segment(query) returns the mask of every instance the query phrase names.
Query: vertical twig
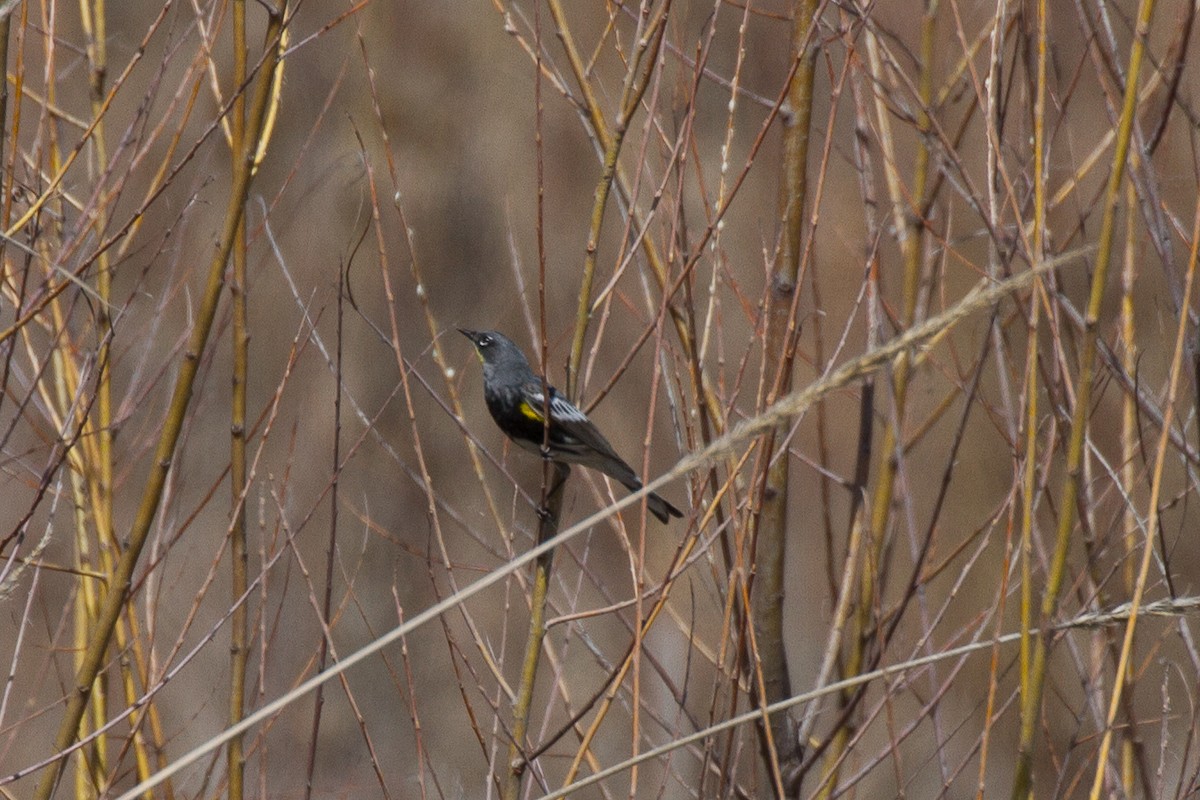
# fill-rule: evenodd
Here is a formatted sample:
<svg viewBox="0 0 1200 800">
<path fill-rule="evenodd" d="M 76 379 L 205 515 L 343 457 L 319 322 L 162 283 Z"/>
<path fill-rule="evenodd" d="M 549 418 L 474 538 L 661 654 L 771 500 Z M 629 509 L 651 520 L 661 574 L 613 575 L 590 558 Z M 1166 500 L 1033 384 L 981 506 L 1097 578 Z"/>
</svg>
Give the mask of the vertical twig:
<svg viewBox="0 0 1200 800">
<path fill-rule="evenodd" d="M 1135 590 L 1134 557 L 1136 553 L 1138 526 L 1137 514 L 1131 500 L 1137 496 L 1138 483 L 1135 466 L 1139 451 L 1136 398 L 1129 393 L 1122 393 L 1120 480 L 1124 497 L 1128 498 L 1123 509 L 1122 518 L 1124 554 L 1122 576 L 1125 596 L 1132 597 Z M 1127 214 L 1124 261 L 1121 276 L 1121 301 L 1120 320 L 1122 349 L 1121 354 L 1122 365 L 1129 374 L 1136 374 L 1138 356 L 1134 296 L 1134 289 L 1137 273 L 1136 214 Z M 1122 729 L 1120 771 L 1123 789 L 1127 797 L 1134 797 L 1134 757 L 1138 732 L 1136 719 L 1131 716 Z M 1135 679 L 1133 665 L 1129 664 L 1125 672 L 1116 678 L 1124 684 L 1123 695 L 1132 697 Z M 1136 193 L 1132 184 L 1127 184 L 1127 206 L 1132 209 L 1136 202 Z"/>
<path fill-rule="evenodd" d="M 1050 634 L 1046 629 L 1057 609 L 1059 593 L 1065 578 L 1067 557 L 1075 524 L 1080 477 L 1086 442 L 1101 312 L 1106 288 L 1116 224 L 1116 213 L 1137 107 L 1139 74 L 1155 0 L 1140 0 L 1136 31 L 1131 45 L 1122 112 L 1119 121 L 1110 174 L 1103 200 L 1103 210 L 1096 259 L 1086 313 L 1075 404 L 1066 456 L 1066 469 L 1062 486 L 1055 546 L 1040 607 L 1040 626 L 1043 631 L 1036 640 L 1029 669 L 1029 678 L 1021 698 L 1021 720 L 1017 759 L 1011 794 L 1013 800 L 1025 800 L 1031 793 L 1033 752 L 1049 650 Z"/>
<path fill-rule="evenodd" d="M 530 619 L 517 696 L 514 702 L 509 759 L 504 777 L 502 797 L 506 800 L 515 800 L 519 797 L 522 778 L 528 765 L 525 759 L 525 741 L 545 632 L 545 612 L 552 568 L 553 550 L 549 550 L 536 559 L 530 599 Z M 540 509 L 538 544 L 543 543 L 557 534 L 565 485 L 570 471 L 567 465 L 545 460 L 544 465 L 543 490 L 543 503 Z"/>
<path fill-rule="evenodd" d="M 565 486 L 570 470 L 568 465 L 549 461 L 550 392 L 546 377 L 548 361 L 548 338 L 546 320 L 546 257 L 544 231 L 544 185 L 543 135 L 541 11 L 539 3 L 535 11 L 535 49 L 534 90 L 535 116 L 534 135 L 536 170 L 536 237 L 538 253 L 539 354 L 543 401 L 543 472 L 541 501 L 539 509 L 538 545 L 546 542 L 557 533 Z M 517 800 L 526 768 L 525 741 L 545 633 L 545 613 L 553 561 L 553 550 L 548 550 L 536 559 L 530 595 L 530 615 L 519 683 L 512 709 L 513 717 L 506 769 L 501 782 L 503 800 Z"/>
<path fill-rule="evenodd" d="M 1159 512 L 1162 502 L 1163 474 L 1166 464 L 1176 401 L 1184 367 L 1184 356 L 1187 348 L 1186 337 L 1190 323 L 1188 311 L 1200 252 L 1200 201 L 1196 206 L 1191 237 L 1191 250 L 1176 335 L 1166 398 L 1164 402 L 1164 424 L 1159 439 L 1152 470 L 1152 478 L 1148 502 L 1149 512 L 1143 540 L 1141 559 L 1130 604 L 1130 613 L 1125 625 L 1124 637 L 1119 655 L 1103 734 L 1097 756 L 1093 782 L 1089 796 L 1090 800 L 1100 800 L 1116 718 L 1122 706 L 1123 691 L 1126 686 L 1126 675 L 1130 669 L 1135 631 L 1144 596 L 1152 556 L 1155 551 L 1155 535 L 1159 527 Z M 1136 69 L 1131 65 L 1130 84 L 1136 80 Z M 1147 31 L 1149 19 L 1147 15 L 1144 28 L 1140 26 L 1141 35 Z"/>
<path fill-rule="evenodd" d="M 655 71 L 671 2 L 665 0 L 654 17 L 644 23 L 646 28 L 637 32 L 637 45 L 626 74 L 618 111 L 612 132 L 606 144 L 602 175 L 595 189 L 577 305 L 576 323 L 569 356 L 565 391 L 568 397 L 577 402 L 581 388 L 578 383 L 579 371 L 588 324 L 592 311 L 592 289 L 601 228 L 613 182 L 616 176 L 621 149 L 631 121 Z M 642 13 L 643 17 L 649 12 L 648 6 L 643 5 Z M 639 29 L 643 21 L 639 17 Z"/>
<path fill-rule="evenodd" d="M 247 491 L 246 436 L 246 416 L 248 367 L 246 222 L 244 212 L 238 221 L 231 252 L 232 278 L 230 289 L 232 304 L 232 353 L 230 482 L 232 514 L 230 529 L 231 599 L 234 607 L 230 622 L 230 654 L 229 725 L 237 724 L 243 718 L 245 709 L 245 683 L 248 653 L 248 608 L 242 600 L 248 586 L 245 495 Z M 236 161 L 246 149 L 245 90 L 247 59 L 245 0 L 234 0 L 232 7 L 234 65 L 233 80 L 235 95 L 230 114 L 230 150 L 234 171 L 238 168 Z M 230 739 L 226 751 L 226 762 L 229 800 L 241 800 L 244 795 L 244 767 L 243 736 Z"/>
<path fill-rule="evenodd" d="M 334 375 L 334 425 L 332 449 L 332 485 L 330 491 L 330 526 L 326 549 L 324 584 L 321 611 L 321 633 L 315 670 L 318 674 L 324 671 L 328 655 L 332 604 L 332 589 L 337 550 L 338 512 L 341 462 L 341 412 L 343 393 L 343 373 L 345 270 L 339 270 L 336 330 L 336 349 Z M 315 690 L 313 714 L 307 751 L 304 795 L 306 799 L 312 796 L 314 776 L 324 700 L 324 683 Z"/>
<path fill-rule="evenodd" d="M 796 64 L 787 93 L 787 114 L 782 114 L 783 146 L 779 194 L 780 246 L 770 280 L 764 354 L 770 388 L 763 400 L 766 407 L 791 391 L 796 343 L 800 328 L 797 318 L 808 184 L 807 168 L 817 47 L 813 44 L 818 0 L 797 0 L 793 7 L 791 56 Z M 790 457 L 785 446 L 791 424 L 790 419 L 766 436 L 760 461 L 765 473 L 755 483 L 761 487 L 761 503 L 752 521 L 751 541 L 754 569 L 754 583 L 750 598 L 753 623 L 751 652 L 756 654 L 762 695 L 757 702 L 764 706 L 792 695 L 783 631 L 784 582 L 787 547 Z M 777 714 L 763 728 L 762 751 L 778 797 L 793 795 L 801 755 L 794 722 L 790 714 Z"/>
<path fill-rule="evenodd" d="M 237 160 L 218 246 L 208 267 L 206 284 L 179 371 L 150 472 L 124 551 L 120 555 L 81 661 L 54 744 L 56 752 L 66 751 L 74 741 L 95 680 L 101 669 L 113 632 L 131 586 L 134 572 L 157 512 L 178 440 L 191 404 L 193 387 L 220 299 L 224 271 L 244 209 L 251 180 L 254 151 L 247 146 Z M 246 130 L 248 142 L 257 143 L 262 132 L 280 53 L 278 48 L 286 9 L 285 1 L 283 6 L 269 8 L 265 55 L 250 107 Z M 49 800 L 57 786 L 64 760 L 59 759 L 47 768 L 34 796 L 36 800 Z"/>
<path fill-rule="evenodd" d="M 869 61 L 876 86 L 876 114 L 891 209 L 903 259 L 901 329 L 906 330 L 915 324 L 925 229 L 924 213 L 928 203 L 930 113 L 933 85 L 938 0 L 926 0 L 922 21 L 915 126 L 918 137 L 911 190 L 904 190 L 901 184 L 888 110 L 884 102 L 883 89 L 888 83 L 880 57 L 878 37 L 869 27 L 865 33 Z M 859 597 L 843 674 L 852 677 L 869 662 L 873 627 L 871 616 L 877 604 L 883 556 L 899 464 L 899 453 L 911 365 L 908 357 L 901 354 L 892 367 L 892 409 L 886 416 L 887 421 L 877 453 L 877 474 L 870 509 L 866 540 L 867 553 L 862 560 Z M 853 733 L 847 723 L 835 730 L 824 761 L 822 798 L 829 798 L 836 785 L 836 772 Z M 843 692 L 842 703 L 846 709 L 859 700 L 861 692 Z"/>
</svg>

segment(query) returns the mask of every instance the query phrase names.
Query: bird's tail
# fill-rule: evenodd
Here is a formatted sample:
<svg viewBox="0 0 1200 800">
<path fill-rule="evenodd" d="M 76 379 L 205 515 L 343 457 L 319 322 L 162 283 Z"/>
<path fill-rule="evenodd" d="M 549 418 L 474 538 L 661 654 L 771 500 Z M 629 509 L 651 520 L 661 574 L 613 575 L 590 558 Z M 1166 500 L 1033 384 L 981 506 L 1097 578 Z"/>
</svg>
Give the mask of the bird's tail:
<svg viewBox="0 0 1200 800">
<path fill-rule="evenodd" d="M 631 467 L 622 460 L 607 458 L 588 465 L 593 466 L 620 483 L 632 492 L 643 488 L 643 484 Z M 656 493 L 651 493 L 646 498 L 648 510 L 661 522 L 667 524 L 671 516 L 681 518 L 684 514 L 677 508 Z"/>
</svg>

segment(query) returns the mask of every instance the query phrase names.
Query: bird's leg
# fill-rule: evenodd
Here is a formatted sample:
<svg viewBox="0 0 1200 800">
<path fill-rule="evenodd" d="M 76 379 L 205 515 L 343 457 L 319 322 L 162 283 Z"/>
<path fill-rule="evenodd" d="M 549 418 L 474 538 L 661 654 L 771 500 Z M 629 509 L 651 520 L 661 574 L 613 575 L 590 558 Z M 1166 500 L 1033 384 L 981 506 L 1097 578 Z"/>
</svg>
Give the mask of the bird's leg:
<svg viewBox="0 0 1200 800">
<path fill-rule="evenodd" d="M 564 483 L 569 476 L 570 470 L 570 466 L 562 462 L 554 462 L 554 475 L 549 489 L 548 496 L 552 496 L 557 492 L 561 491 Z"/>
<path fill-rule="evenodd" d="M 557 499 L 560 506 L 562 501 L 560 496 L 570 472 L 570 466 L 564 463 L 552 460 L 547 457 L 553 468 L 553 474 L 550 478 L 545 490 L 542 503 L 538 507 L 537 512 L 539 519 L 543 526 L 547 526 L 551 529 L 557 529 L 557 513 L 551 509 Z"/>
</svg>

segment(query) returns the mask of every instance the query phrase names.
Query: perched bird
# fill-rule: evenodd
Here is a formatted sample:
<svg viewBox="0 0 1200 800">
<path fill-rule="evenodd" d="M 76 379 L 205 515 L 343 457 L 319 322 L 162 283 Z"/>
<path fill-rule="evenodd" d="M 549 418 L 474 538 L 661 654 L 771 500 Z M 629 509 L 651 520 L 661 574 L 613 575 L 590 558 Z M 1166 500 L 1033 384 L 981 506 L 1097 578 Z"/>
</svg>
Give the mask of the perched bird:
<svg viewBox="0 0 1200 800">
<path fill-rule="evenodd" d="M 498 427 L 519 446 L 540 454 L 547 438 L 544 416 L 547 405 L 543 392 L 543 382 L 532 370 L 526 357 L 519 347 L 504 335 L 494 331 L 476 331 L 459 328 L 460 332 L 471 340 L 483 365 L 485 403 Z M 635 472 L 616 452 L 588 417 L 551 386 L 549 404 L 548 458 L 556 462 L 581 465 L 600 471 L 634 492 L 644 486 Z M 651 492 L 646 498 L 648 510 L 664 524 L 672 517 L 683 517 L 682 512 L 658 495 Z"/>
</svg>

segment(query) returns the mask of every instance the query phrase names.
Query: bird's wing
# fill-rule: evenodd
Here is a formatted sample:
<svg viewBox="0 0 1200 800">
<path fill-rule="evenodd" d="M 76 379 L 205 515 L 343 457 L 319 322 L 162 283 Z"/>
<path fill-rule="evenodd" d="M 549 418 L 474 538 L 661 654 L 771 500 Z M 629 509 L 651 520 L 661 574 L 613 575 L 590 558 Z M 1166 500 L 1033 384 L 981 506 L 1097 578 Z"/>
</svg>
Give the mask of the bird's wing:
<svg viewBox="0 0 1200 800">
<path fill-rule="evenodd" d="M 562 424 L 577 423 L 589 423 L 587 416 L 560 394 L 555 388 L 551 385 L 549 409 L 551 417 L 554 422 Z M 534 383 L 526 386 L 522 394 L 522 413 L 541 422 L 546 405 L 545 398 L 542 392 L 540 383 Z"/>
<path fill-rule="evenodd" d="M 563 444 L 589 453 L 589 457 L 582 459 L 586 463 L 599 469 L 626 483 L 633 472 L 615 450 L 596 426 L 583 412 L 555 392 L 551 397 L 551 411 L 556 430 L 572 440 Z M 601 456 L 593 465 L 591 455 Z"/>
<path fill-rule="evenodd" d="M 588 419 L 584 413 L 552 389 L 550 405 L 550 411 L 552 419 L 558 422 L 590 423 Z"/>
<path fill-rule="evenodd" d="M 604 436 L 585 414 L 551 386 L 549 408 L 552 423 L 550 433 L 560 460 L 580 464 L 599 470 L 635 492 L 642 487 L 642 483 L 633 469 L 618 455 Z M 521 413 L 539 424 L 544 424 L 545 401 L 541 381 L 524 385 L 522 390 Z M 682 513 L 658 495 L 651 493 L 647 499 L 649 511 L 665 524 L 673 516 L 681 517 Z"/>
<path fill-rule="evenodd" d="M 557 444 L 563 447 L 580 451 L 594 450 L 606 455 L 617 456 L 610 444 L 585 414 L 550 385 L 550 414 L 553 422 L 551 434 Z M 540 423 L 543 419 L 543 413 L 546 405 L 540 382 L 527 384 L 523 392 L 521 410 L 524 415 Z"/>
</svg>

